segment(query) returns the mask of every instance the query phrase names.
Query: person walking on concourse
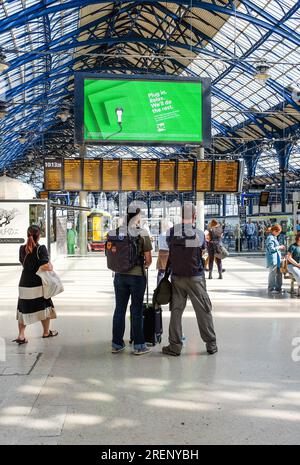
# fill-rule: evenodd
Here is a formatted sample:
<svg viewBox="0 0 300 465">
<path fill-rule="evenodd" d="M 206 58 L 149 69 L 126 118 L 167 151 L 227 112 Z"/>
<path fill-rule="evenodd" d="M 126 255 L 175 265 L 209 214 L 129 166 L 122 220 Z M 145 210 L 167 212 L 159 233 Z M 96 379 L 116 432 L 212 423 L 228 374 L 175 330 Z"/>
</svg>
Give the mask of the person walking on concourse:
<svg viewBox="0 0 300 465">
<path fill-rule="evenodd" d="M 206 347 L 208 354 L 214 354 L 218 351 L 212 315 L 212 305 L 206 289 L 206 285 L 202 255 L 205 244 L 204 232 L 197 229 L 194 226 L 196 218 L 196 208 L 191 202 L 185 202 L 182 212 L 182 223 L 178 224 L 171 228 L 168 234 L 168 241 L 170 253 L 170 266 L 172 274 L 172 297 L 170 307 L 169 345 L 162 348 L 163 354 L 167 355 L 180 356 L 183 344 L 182 341 L 182 318 L 186 305 L 189 296 L 196 314 L 199 329 L 202 340 L 206 343 Z"/>
</svg>

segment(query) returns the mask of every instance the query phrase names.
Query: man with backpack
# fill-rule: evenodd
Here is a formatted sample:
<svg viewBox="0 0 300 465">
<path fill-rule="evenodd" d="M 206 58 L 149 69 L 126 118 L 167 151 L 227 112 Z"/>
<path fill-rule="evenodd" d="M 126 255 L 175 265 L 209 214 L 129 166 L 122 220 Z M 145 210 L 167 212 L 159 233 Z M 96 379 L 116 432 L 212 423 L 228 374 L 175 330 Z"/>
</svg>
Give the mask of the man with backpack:
<svg viewBox="0 0 300 465">
<path fill-rule="evenodd" d="M 202 255 L 205 245 L 204 233 L 194 227 L 196 216 L 196 208 L 191 202 L 185 202 L 182 212 L 182 223 L 175 225 L 169 232 L 168 239 L 170 254 L 170 264 L 172 275 L 172 297 L 170 307 L 171 313 L 169 331 L 169 345 L 162 348 L 162 352 L 167 355 L 179 356 L 183 347 L 182 338 L 182 316 L 189 296 L 196 314 L 199 329 L 201 337 L 206 344 L 207 354 L 213 354 L 218 351 L 212 316 L 211 312 L 212 308 L 211 302 L 206 289 L 206 285 Z"/>
<path fill-rule="evenodd" d="M 146 345 L 143 330 L 143 303 L 146 286 L 146 280 L 145 269 L 151 265 L 152 259 L 151 251 L 152 247 L 151 241 L 148 233 L 144 229 L 140 228 L 140 221 L 141 217 L 139 208 L 129 207 L 128 210 L 125 224 L 121 227 L 109 232 L 106 244 L 106 253 L 108 268 L 115 272 L 114 284 L 116 305 L 113 320 L 112 353 L 116 354 L 124 351 L 125 347 L 124 337 L 126 312 L 129 300 L 131 297 L 131 320 L 134 348 L 133 355 L 144 355 L 152 350 Z"/>
</svg>

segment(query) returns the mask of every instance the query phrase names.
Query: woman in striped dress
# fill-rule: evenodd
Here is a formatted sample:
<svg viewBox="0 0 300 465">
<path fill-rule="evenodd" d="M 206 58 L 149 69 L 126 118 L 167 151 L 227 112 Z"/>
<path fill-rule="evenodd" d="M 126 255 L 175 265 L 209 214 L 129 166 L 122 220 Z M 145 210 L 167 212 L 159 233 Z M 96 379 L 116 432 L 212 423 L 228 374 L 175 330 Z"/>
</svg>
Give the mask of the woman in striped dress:
<svg viewBox="0 0 300 465">
<path fill-rule="evenodd" d="M 41 321 L 43 328 L 43 338 L 53 337 L 58 335 L 58 331 L 50 331 L 50 320 L 57 317 L 56 315 L 52 300 L 43 298 L 43 290 L 41 278 L 35 274 L 40 267 L 45 271 L 51 271 L 52 269 L 47 249 L 44 245 L 39 245 L 40 233 L 40 227 L 33 225 L 27 229 L 27 241 L 25 245 L 20 247 L 19 254 L 19 260 L 23 267 L 19 285 L 19 295 L 17 313 L 17 317 L 19 329 L 19 336 L 13 341 L 20 345 L 28 342 L 25 336 L 25 330 L 27 325 Z"/>
</svg>

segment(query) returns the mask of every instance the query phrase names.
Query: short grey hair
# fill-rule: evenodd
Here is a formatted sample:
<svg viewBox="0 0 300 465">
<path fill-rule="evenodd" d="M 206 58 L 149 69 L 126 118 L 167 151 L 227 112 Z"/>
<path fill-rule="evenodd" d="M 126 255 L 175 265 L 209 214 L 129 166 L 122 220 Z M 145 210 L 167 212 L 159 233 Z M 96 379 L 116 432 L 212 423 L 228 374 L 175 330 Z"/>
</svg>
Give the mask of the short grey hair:
<svg viewBox="0 0 300 465">
<path fill-rule="evenodd" d="M 191 202 L 184 202 L 183 206 L 182 207 L 182 219 L 192 219 L 192 218 L 196 213 L 196 206 Z"/>
</svg>

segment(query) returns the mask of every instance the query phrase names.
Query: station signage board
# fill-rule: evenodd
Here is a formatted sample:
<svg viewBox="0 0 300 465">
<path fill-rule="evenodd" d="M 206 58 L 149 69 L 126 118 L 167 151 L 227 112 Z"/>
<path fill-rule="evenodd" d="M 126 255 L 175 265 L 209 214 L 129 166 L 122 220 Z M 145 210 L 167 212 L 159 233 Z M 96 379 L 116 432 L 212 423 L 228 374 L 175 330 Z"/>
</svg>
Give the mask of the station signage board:
<svg viewBox="0 0 300 465">
<path fill-rule="evenodd" d="M 121 167 L 121 190 L 124 191 L 135 191 L 139 190 L 139 184 L 138 161 L 137 159 L 135 160 L 122 160 Z"/>
<path fill-rule="evenodd" d="M 44 191 L 82 191 L 96 192 L 100 191 L 109 192 L 115 191 L 178 192 L 201 192 L 236 193 L 241 191 L 244 168 L 244 163 L 240 160 L 185 160 L 131 159 L 78 159 L 46 159 L 44 167 Z"/>
<path fill-rule="evenodd" d="M 140 163 L 140 190 L 145 191 L 154 191 L 158 190 L 157 182 L 158 176 L 158 161 L 156 160 L 141 160 Z"/>
<path fill-rule="evenodd" d="M 103 191 L 116 191 L 120 190 L 120 161 L 118 160 L 103 160 L 103 169 L 102 167 L 103 178 L 102 183 L 103 181 Z"/>
<path fill-rule="evenodd" d="M 64 190 L 69 191 L 77 191 L 82 190 L 82 159 L 64 159 Z"/>
<path fill-rule="evenodd" d="M 100 159 L 85 159 L 83 162 L 83 191 L 97 191 L 101 190 L 102 186 L 102 182 L 101 163 Z"/>
<path fill-rule="evenodd" d="M 210 192 L 213 190 L 212 187 L 212 170 L 213 162 L 210 160 L 200 160 L 202 161 L 197 161 L 196 166 L 196 191 L 199 192 Z"/>
<path fill-rule="evenodd" d="M 58 191 L 62 189 L 63 175 L 63 159 L 46 159 L 44 166 L 44 187 L 45 191 Z"/>
<path fill-rule="evenodd" d="M 175 160 L 162 160 L 164 161 L 160 161 L 159 172 L 159 191 L 175 191 L 176 189 L 175 179 L 176 169 L 176 164 Z"/>
<path fill-rule="evenodd" d="M 238 192 L 239 178 L 239 161 L 227 161 L 219 160 L 215 162 L 214 171 L 214 192 L 218 192 L 222 193 L 226 192 L 231 193 Z"/>
<path fill-rule="evenodd" d="M 194 162 L 192 161 L 185 161 L 179 160 L 177 166 L 177 190 L 181 192 L 186 192 L 193 191 L 194 189 Z"/>
</svg>

